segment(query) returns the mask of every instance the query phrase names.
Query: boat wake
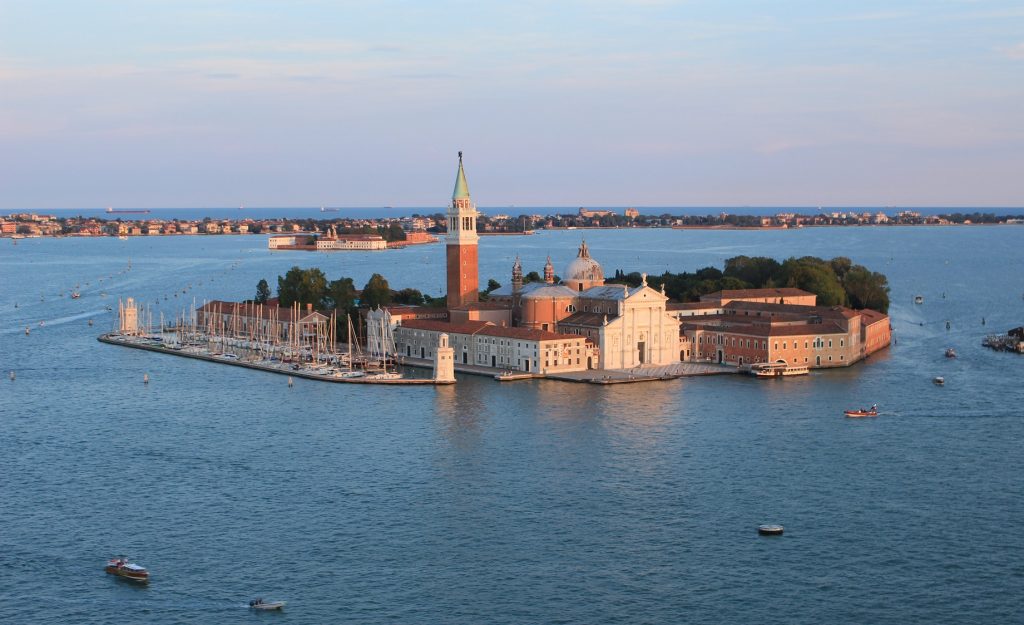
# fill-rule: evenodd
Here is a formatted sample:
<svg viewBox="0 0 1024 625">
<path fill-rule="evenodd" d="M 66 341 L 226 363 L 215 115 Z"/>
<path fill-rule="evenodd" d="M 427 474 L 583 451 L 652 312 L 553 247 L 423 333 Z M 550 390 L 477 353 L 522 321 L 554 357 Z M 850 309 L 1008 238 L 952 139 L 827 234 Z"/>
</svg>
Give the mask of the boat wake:
<svg viewBox="0 0 1024 625">
<path fill-rule="evenodd" d="M 98 317 L 110 314 L 112 312 L 104 309 L 99 309 L 68 316 L 51 319 L 44 319 L 41 327 L 38 320 L 26 319 L 16 323 L 16 326 L 9 328 L 0 328 L 0 334 L 4 334 L 23 333 L 26 326 L 30 327 L 32 331 L 43 330 L 48 327 L 57 326 L 85 319 Z"/>
</svg>

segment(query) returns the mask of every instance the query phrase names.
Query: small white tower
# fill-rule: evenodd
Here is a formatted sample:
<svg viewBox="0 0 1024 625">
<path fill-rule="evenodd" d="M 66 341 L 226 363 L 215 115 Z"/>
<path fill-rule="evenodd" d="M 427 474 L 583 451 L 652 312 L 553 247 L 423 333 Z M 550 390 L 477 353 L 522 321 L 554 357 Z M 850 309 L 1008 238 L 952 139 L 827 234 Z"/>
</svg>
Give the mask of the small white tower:
<svg viewBox="0 0 1024 625">
<path fill-rule="evenodd" d="M 434 364 L 434 380 L 437 382 L 455 382 L 454 367 L 454 350 L 449 344 L 449 336 L 445 333 L 441 333 L 438 338 L 438 344 Z"/>
<path fill-rule="evenodd" d="M 129 297 L 124 303 L 119 302 L 119 309 L 120 325 L 119 330 L 122 335 L 136 335 L 139 333 L 138 314 L 138 308 L 133 298 Z"/>
</svg>

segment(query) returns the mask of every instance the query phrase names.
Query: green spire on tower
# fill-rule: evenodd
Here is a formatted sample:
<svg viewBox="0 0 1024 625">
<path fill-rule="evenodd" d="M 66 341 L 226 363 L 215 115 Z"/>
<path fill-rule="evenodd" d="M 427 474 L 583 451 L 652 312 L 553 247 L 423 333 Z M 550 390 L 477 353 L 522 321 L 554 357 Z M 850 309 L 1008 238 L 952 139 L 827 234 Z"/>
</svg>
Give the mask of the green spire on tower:
<svg viewBox="0 0 1024 625">
<path fill-rule="evenodd" d="M 470 196 L 462 162 L 462 152 L 458 151 L 459 160 L 459 164 L 456 182 L 452 198 L 453 200 L 465 198 L 468 199 Z"/>
</svg>

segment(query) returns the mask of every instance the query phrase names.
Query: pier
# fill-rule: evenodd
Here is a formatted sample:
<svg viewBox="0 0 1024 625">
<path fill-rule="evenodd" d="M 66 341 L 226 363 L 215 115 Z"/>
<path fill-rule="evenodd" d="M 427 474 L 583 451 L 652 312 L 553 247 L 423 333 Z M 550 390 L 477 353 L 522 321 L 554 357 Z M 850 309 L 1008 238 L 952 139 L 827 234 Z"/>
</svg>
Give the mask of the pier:
<svg viewBox="0 0 1024 625">
<path fill-rule="evenodd" d="M 217 363 L 324 382 L 356 384 L 411 385 L 443 385 L 454 384 L 455 380 L 439 380 L 423 378 L 377 379 L 370 376 L 362 377 L 335 377 L 330 374 L 319 374 L 285 362 L 249 361 L 219 357 L 197 351 L 188 351 L 184 348 L 178 348 L 154 343 L 144 337 L 124 335 L 117 333 L 108 333 L 99 336 L 96 340 L 108 344 Z"/>
</svg>

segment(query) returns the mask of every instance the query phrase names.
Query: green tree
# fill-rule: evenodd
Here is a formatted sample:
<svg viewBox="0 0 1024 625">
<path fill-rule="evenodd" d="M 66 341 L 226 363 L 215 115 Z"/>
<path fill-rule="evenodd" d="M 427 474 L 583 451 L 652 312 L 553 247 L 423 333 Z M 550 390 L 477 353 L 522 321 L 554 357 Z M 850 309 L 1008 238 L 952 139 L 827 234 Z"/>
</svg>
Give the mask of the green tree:
<svg viewBox="0 0 1024 625">
<path fill-rule="evenodd" d="M 524 284 L 534 282 L 540 282 L 544 279 L 539 275 L 537 271 L 530 271 L 524 276 L 523 280 Z"/>
<path fill-rule="evenodd" d="M 281 306 L 288 307 L 294 303 L 305 304 L 312 304 L 317 307 L 325 306 L 325 297 L 327 293 L 327 278 L 319 268 L 312 268 L 304 270 L 294 265 L 284 276 L 278 276 L 278 295 Z"/>
<path fill-rule="evenodd" d="M 420 306 L 424 303 L 424 297 L 421 291 L 413 288 L 404 288 L 394 293 L 393 301 L 397 304 Z"/>
<path fill-rule="evenodd" d="M 500 288 L 501 284 L 494 279 L 492 278 L 488 280 L 486 292 L 489 293 Z"/>
<path fill-rule="evenodd" d="M 374 308 L 390 304 L 392 300 L 392 294 L 387 280 L 379 274 L 374 273 L 364 287 L 360 299 L 360 304 L 365 307 Z"/>
<path fill-rule="evenodd" d="M 340 317 L 355 309 L 355 305 L 357 298 L 357 293 L 352 278 L 344 277 L 330 282 L 327 289 L 326 298 L 327 308 L 333 309 L 337 311 Z"/>
<path fill-rule="evenodd" d="M 256 294 L 255 299 L 256 303 L 265 304 L 268 300 L 271 293 L 269 285 L 265 279 L 261 279 L 258 283 L 256 289 Z"/>
<path fill-rule="evenodd" d="M 889 288 L 886 276 L 876 272 L 872 272 L 860 265 L 854 265 L 846 272 L 843 282 L 851 306 L 856 309 L 870 308 L 884 313 L 888 313 L 889 303 Z"/>
<path fill-rule="evenodd" d="M 847 304 L 846 292 L 837 277 L 830 263 L 816 257 L 803 257 L 799 259 L 793 258 L 788 259 L 783 263 L 781 272 L 786 286 L 798 288 L 816 294 L 818 306 L 843 306 Z"/>
<path fill-rule="evenodd" d="M 726 260 L 724 276 L 736 278 L 750 285 L 745 288 L 763 288 L 777 276 L 781 267 L 777 261 L 771 258 L 761 257 L 738 256 Z"/>
</svg>

